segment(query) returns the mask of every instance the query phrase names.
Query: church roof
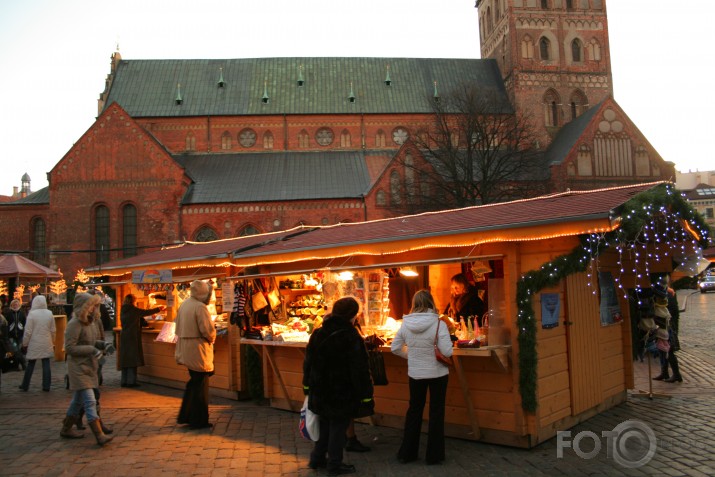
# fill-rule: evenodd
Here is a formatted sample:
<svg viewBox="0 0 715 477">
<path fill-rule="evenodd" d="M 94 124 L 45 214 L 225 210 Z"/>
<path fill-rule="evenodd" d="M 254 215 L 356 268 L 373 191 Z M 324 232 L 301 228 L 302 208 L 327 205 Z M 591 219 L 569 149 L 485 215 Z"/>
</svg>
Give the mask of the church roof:
<svg viewBox="0 0 715 477">
<path fill-rule="evenodd" d="M 193 181 L 182 201 L 184 205 L 207 203 L 246 202 L 360 198 L 369 191 L 372 182 L 367 163 L 368 157 L 384 156 L 386 164 L 392 156 L 388 151 L 329 151 L 295 152 L 285 152 L 182 155 L 173 156 L 175 160 L 185 168 L 186 173 Z"/>
<path fill-rule="evenodd" d="M 45 187 L 25 197 L 11 202 L 3 203 L 3 205 L 33 205 L 50 204 L 49 187 Z"/>
<path fill-rule="evenodd" d="M 496 61 L 489 59 L 363 58 L 330 57 L 285 58 L 162 60 L 122 60 L 118 63 L 104 108 L 117 101 L 132 117 L 170 117 L 216 115 L 330 114 L 431 113 L 429 101 L 434 95 L 436 80 L 440 94 L 445 94 L 462 82 L 475 83 L 500 113 L 511 108 Z"/>
<path fill-rule="evenodd" d="M 581 137 L 596 113 L 603 104 L 603 100 L 573 120 L 562 127 L 550 145 L 545 154 L 546 159 L 545 163 L 549 165 L 558 165 L 562 163 Z"/>
</svg>

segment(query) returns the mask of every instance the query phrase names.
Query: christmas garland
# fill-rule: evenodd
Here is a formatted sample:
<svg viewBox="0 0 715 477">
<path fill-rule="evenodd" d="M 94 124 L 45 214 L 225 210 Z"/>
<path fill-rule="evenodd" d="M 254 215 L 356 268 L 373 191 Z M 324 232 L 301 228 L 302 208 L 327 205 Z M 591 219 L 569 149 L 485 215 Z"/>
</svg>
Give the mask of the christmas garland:
<svg viewBox="0 0 715 477">
<path fill-rule="evenodd" d="M 537 379 L 537 350 L 536 343 L 537 327 L 536 316 L 532 303 L 534 295 L 545 288 L 556 286 L 562 280 L 572 274 L 586 271 L 589 265 L 609 246 L 630 247 L 636 239 L 645 240 L 644 233 L 647 225 L 652 224 L 660 217 L 668 216 L 685 221 L 697 232 L 695 243 L 702 248 L 707 247 L 711 231 L 700 214 L 669 184 L 661 184 L 632 198 L 622 206 L 619 212 L 621 219 L 620 228 L 602 235 L 583 235 L 579 237 L 580 243 L 570 253 L 560 256 L 545 264 L 538 270 L 533 270 L 523 275 L 517 283 L 517 309 L 519 384 L 523 410 L 534 413 L 538 404 L 536 395 Z"/>
</svg>

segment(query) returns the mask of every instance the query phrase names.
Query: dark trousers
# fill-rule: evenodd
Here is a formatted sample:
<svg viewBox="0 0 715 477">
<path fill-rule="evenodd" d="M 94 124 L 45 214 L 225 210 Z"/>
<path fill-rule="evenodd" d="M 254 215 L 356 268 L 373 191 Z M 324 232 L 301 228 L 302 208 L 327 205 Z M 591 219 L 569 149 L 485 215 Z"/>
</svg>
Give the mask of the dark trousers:
<svg viewBox="0 0 715 477">
<path fill-rule="evenodd" d="M 312 452 L 310 458 L 311 463 L 318 464 L 326 462 L 326 452 L 327 454 L 327 464 L 328 470 L 338 469 L 341 465 L 343 460 L 343 450 L 346 440 L 346 431 L 352 419 L 349 417 L 337 417 L 333 418 L 319 417 L 320 427 L 320 434 L 319 439 L 315 444 Z"/>
<path fill-rule="evenodd" d="M 190 378 L 186 385 L 181 406 L 177 420 L 178 424 L 187 424 L 191 427 L 201 428 L 209 425 L 209 378 L 214 372 L 202 372 L 189 370 Z"/>
<path fill-rule="evenodd" d="M 672 368 L 673 374 L 676 378 L 680 377 L 679 366 L 678 360 L 675 351 L 665 352 L 658 350 L 661 367 L 661 374 L 668 374 L 668 364 Z"/>
<path fill-rule="evenodd" d="M 404 432 L 402 444 L 398 452 L 398 459 L 413 460 L 417 459 L 418 454 L 423 415 L 428 389 L 430 398 L 426 459 L 426 463 L 438 463 L 445 459 L 444 425 L 445 413 L 445 402 L 448 379 L 448 375 L 439 378 L 425 379 L 418 379 L 409 378 L 409 388 L 410 394 L 409 405 L 405 420 Z"/>
<path fill-rule="evenodd" d="M 129 385 L 132 386 L 137 384 L 137 367 L 121 367 L 121 377 L 120 384 L 123 386 Z"/>
<path fill-rule="evenodd" d="M 49 392 L 51 383 L 51 371 L 50 358 L 42 358 L 42 389 Z M 27 361 L 27 366 L 22 381 L 21 388 L 27 390 L 29 387 L 32 375 L 34 371 L 35 364 L 37 360 L 32 359 Z"/>
</svg>

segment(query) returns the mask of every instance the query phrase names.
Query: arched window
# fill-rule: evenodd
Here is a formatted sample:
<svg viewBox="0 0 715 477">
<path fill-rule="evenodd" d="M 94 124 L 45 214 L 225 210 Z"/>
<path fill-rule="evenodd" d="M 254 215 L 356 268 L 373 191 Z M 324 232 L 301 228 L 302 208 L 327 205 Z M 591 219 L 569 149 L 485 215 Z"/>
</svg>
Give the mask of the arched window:
<svg viewBox="0 0 715 477">
<path fill-rule="evenodd" d="M 232 139 L 231 134 L 227 131 L 226 131 L 222 134 L 221 141 L 221 148 L 224 150 L 230 150 L 232 147 Z"/>
<path fill-rule="evenodd" d="M 196 149 L 196 141 L 195 137 L 192 132 L 189 132 L 186 137 L 185 140 L 185 150 L 188 151 L 195 151 Z"/>
<path fill-rule="evenodd" d="M 195 236 L 194 241 L 199 242 L 207 242 L 211 241 L 218 240 L 218 235 L 211 227 L 207 226 L 203 226 L 196 232 Z"/>
<path fill-rule="evenodd" d="M 578 39 L 574 39 L 571 44 L 572 60 L 574 62 L 581 62 L 582 60 L 582 44 L 580 40 Z"/>
<path fill-rule="evenodd" d="M 301 130 L 299 134 L 298 133 L 298 138 L 299 148 L 308 148 L 310 144 L 309 143 L 309 136 L 306 130 Z"/>
<path fill-rule="evenodd" d="M 123 249 L 123 257 L 132 257 L 137 255 L 137 210 L 135 206 L 131 204 L 127 204 L 122 209 L 122 233 L 123 239 L 122 243 Z"/>
<path fill-rule="evenodd" d="M 575 90 L 571 95 L 569 103 L 570 103 L 571 115 L 572 120 L 579 116 L 588 109 L 588 101 L 584 93 L 579 90 Z"/>
<path fill-rule="evenodd" d="M 539 40 L 540 56 L 541 60 L 549 60 L 551 56 L 550 55 L 550 42 L 547 38 L 543 37 Z"/>
<path fill-rule="evenodd" d="M 391 203 L 392 206 L 399 205 L 402 203 L 400 181 L 400 177 L 397 171 L 393 170 L 390 176 L 390 185 Z"/>
<path fill-rule="evenodd" d="M 413 156 L 408 153 L 405 157 L 405 185 L 407 196 L 408 203 L 415 203 L 416 193 L 415 169 Z"/>
<path fill-rule="evenodd" d="M 534 55 L 534 46 L 533 39 L 529 35 L 525 35 L 522 39 L 521 44 L 521 52 L 522 58 L 527 59 L 533 59 Z"/>
<path fill-rule="evenodd" d="M 31 223 L 31 238 L 30 242 L 31 248 L 31 253 L 30 258 L 34 261 L 43 265 L 48 265 L 48 261 L 46 239 L 46 223 L 40 218 L 35 218 Z"/>
<path fill-rule="evenodd" d="M 274 138 L 273 134 L 269 131 L 263 134 L 263 141 L 264 149 L 269 149 L 269 150 L 274 148 Z"/>
<path fill-rule="evenodd" d="M 557 93 L 553 90 L 548 90 L 544 96 L 545 116 L 545 122 L 547 126 L 559 126 L 559 118 L 558 109 L 560 105 L 560 99 Z"/>
<path fill-rule="evenodd" d="M 94 232 L 95 264 L 100 265 L 109 261 L 110 253 L 109 254 L 110 244 L 110 228 L 109 209 L 103 205 L 99 205 L 94 210 Z"/>
<path fill-rule="evenodd" d="M 493 21 L 492 16 L 491 7 L 487 7 L 486 13 L 487 21 L 487 29 L 488 33 L 491 33 L 493 29 Z"/>
<path fill-rule="evenodd" d="M 566 9 L 568 10 L 572 10 L 573 8 L 573 0 L 566 0 Z"/>
<path fill-rule="evenodd" d="M 541 0 L 541 8 L 544 9 L 548 9 L 548 0 Z"/>
<path fill-rule="evenodd" d="M 376 205 L 380 207 L 383 207 L 387 205 L 386 195 L 384 190 L 381 189 L 377 191 L 376 196 Z"/>
<path fill-rule="evenodd" d="M 341 134 L 341 147 L 346 148 L 352 147 L 351 146 L 351 136 L 348 130 L 343 130 Z"/>
<path fill-rule="evenodd" d="M 377 131 L 375 139 L 375 146 L 378 147 L 385 147 L 386 136 L 385 135 L 384 131 L 381 129 Z"/>
<path fill-rule="evenodd" d="M 259 234 L 260 232 L 256 227 L 250 224 L 243 226 L 239 233 L 239 236 L 246 236 Z"/>
<path fill-rule="evenodd" d="M 586 48 L 588 55 L 588 59 L 591 61 L 601 61 L 601 48 L 599 42 L 594 38 L 587 44 Z"/>
</svg>

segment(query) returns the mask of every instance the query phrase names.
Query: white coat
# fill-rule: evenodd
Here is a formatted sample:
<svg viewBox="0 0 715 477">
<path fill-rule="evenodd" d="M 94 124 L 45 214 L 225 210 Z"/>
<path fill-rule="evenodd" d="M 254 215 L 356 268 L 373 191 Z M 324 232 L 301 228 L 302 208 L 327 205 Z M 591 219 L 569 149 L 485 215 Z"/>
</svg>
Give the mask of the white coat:
<svg viewBox="0 0 715 477">
<path fill-rule="evenodd" d="M 28 312 L 22 346 L 27 348 L 26 360 L 34 360 L 54 357 L 54 344 L 56 329 L 53 313 L 47 308 L 46 297 L 39 295 L 33 299 L 31 310 Z"/>
<path fill-rule="evenodd" d="M 408 359 L 408 377 L 415 379 L 429 379 L 441 377 L 449 374 L 449 368 L 438 361 L 435 356 L 434 343 L 439 318 L 437 314 L 432 312 L 425 313 L 413 313 L 404 316 L 401 326 L 391 344 L 392 354 Z M 445 357 L 452 356 L 453 349 L 448 329 L 445 323 L 441 323 L 437 343 L 439 349 Z"/>
</svg>

